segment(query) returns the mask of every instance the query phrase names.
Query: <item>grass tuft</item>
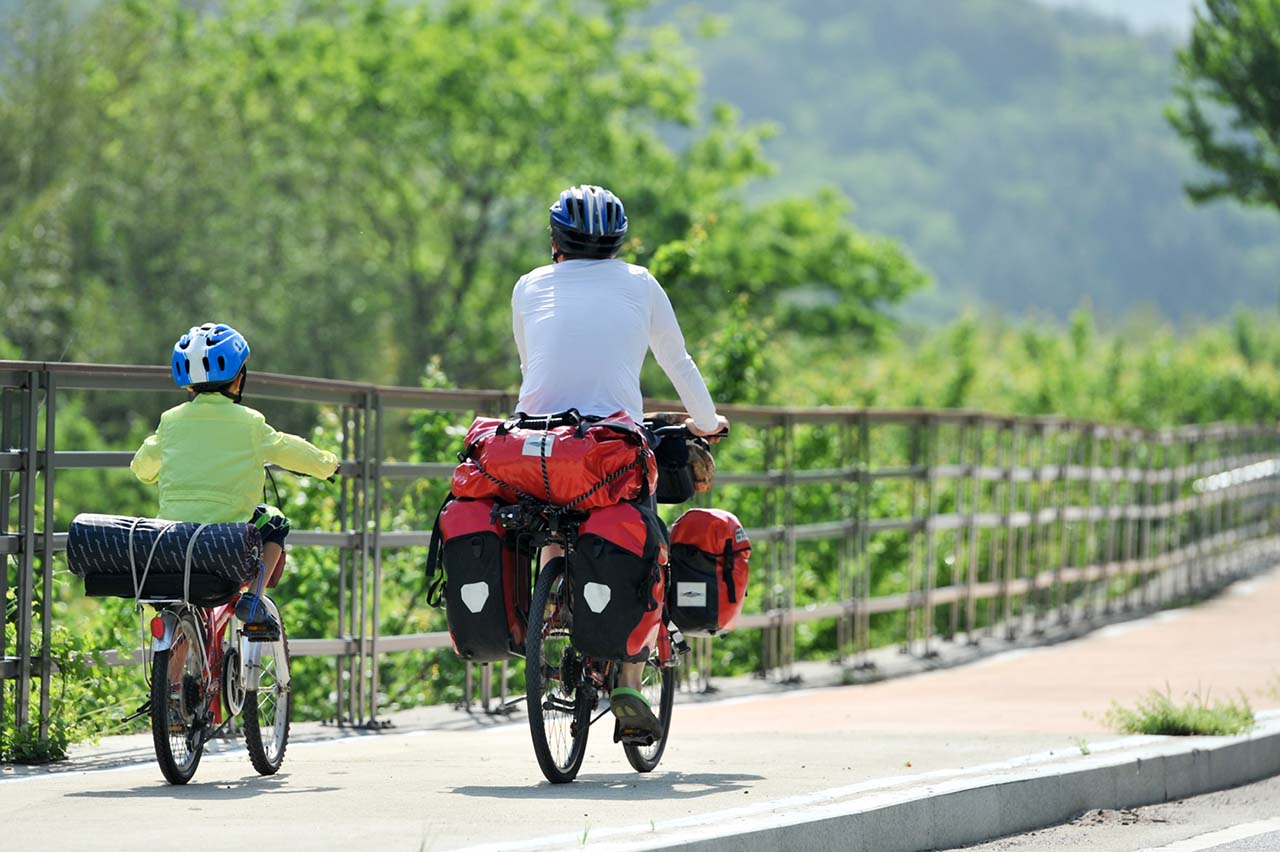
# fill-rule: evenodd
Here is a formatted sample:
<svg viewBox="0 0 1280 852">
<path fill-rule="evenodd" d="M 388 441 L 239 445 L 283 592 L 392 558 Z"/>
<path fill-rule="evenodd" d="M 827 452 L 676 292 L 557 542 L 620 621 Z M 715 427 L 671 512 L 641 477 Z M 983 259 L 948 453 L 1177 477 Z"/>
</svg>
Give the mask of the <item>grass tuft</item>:
<svg viewBox="0 0 1280 852">
<path fill-rule="evenodd" d="M 1207 693 L 1189 693 L 1187 702 L 1179 704 L 1174 701 L 1167 686 L 1165 691 L 1152 690 L 1138 701 L 1135 710 L 1114 703 L 1104 717 L 1104 722 L 1112 729 L 1122 733 L 1182 736 L 1205 735 L 1229 735 L 1241 733 L 1253 727 L 1255 723 L 1254 714 L 1244 694 L 1238 700 L 1218 701 L 1210 704 Z"/>
</svg>

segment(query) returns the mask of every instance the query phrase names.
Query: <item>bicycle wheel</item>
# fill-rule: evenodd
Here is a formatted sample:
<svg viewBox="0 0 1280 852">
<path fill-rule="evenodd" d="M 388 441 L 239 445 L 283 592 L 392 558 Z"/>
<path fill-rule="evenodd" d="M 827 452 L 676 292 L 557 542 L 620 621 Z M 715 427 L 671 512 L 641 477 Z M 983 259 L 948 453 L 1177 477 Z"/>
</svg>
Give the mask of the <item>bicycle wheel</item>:
<svg viewBox="0 0 1280 852">
<path fill-rule="evenodd" d="M 624 751 L 629 762 L 636 771 L 643 773 L 652 771 L 659 763 L 669 737 L 676 684 L 675 669 L 662 666 L 655 656 L 647 662 L 643 670 L 641 691 L 651 707 L 655 709 L 662 728 L 662 736 L 650 745 L 646 746 L 624 743 Z"/>
<path fill-rule="evenodd" d="M 184 611 L 178 618 L 170 647 L 154 654 L 152 665 L 151 704 L 151 725 L 157 759 L 164 777 L 172 784 L 185 784 L 193 777 L 202 755 L 206 727 L 208 698 L 204 682 L 204 664 L 199 625 L 193 614 Z"/>
<path fill-rule="evenodd" d="M 288 642 L 282 619 L 280 640 L 269 642 L 241 641 L 241 652 L 246 662 L 246 688 L 242 719 L 247 748 L 253 766 L 260 775 L 274 775 L 282 765 L 290 731 L 292 702 L 291 697 Z M 270 608 L 278 620 L 279 613 L 274 604 Z"/>
<path fill-rule="evenodd" d="M 584 757 L 595 688 L 584 682 L 582 658 L 570 643 L 571 616 L 564 558 L 556 558 L 543 567 L 532 596 L 526 643 L 526 689 L 530 728 L 536 757 L 544 776 L 552 783 L 568 783 L 576 777 Z"/>
</svg>

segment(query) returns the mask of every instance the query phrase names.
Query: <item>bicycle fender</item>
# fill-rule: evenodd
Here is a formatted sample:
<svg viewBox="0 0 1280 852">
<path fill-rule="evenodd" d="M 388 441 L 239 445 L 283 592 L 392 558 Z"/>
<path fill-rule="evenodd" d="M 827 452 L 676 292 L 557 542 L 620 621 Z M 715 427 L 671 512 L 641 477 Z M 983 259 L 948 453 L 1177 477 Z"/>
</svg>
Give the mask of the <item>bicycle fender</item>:
<svg viewBox="0 0 1280 852">
<path fill-rule="evenodd" d="M 153 637 L 151 649 L 153 653 L 160 651 L 167 650 L 171 647 L 178 620 L 178 616 L 175 612 L 164 611 L 157 616 L 162 619 L 164 627 L 163 637 L 157 638 Z"/>
</svg>

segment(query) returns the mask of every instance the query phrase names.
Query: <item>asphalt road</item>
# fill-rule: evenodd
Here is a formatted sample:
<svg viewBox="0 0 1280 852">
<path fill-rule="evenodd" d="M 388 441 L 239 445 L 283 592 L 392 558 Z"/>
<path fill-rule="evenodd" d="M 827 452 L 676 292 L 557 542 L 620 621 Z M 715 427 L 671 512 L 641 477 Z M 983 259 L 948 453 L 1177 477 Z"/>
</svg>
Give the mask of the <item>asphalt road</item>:
<svg viewBox="0 0 1280 852">
<path fill-rule="evenodd" d="M 1006 767 L 1080 760 L 1082 752 L 1136 747 L 1142 739 L 1108 734 L 1102 718 L 1113 701 L 1131 703 L 1150 688 L 1247 695 L 1257 708 L 1279 705 L 1280 570 L 1237 584 L 1209 603 L 1107 628 L 1070 643 L 994 657 L 982 663 L 863 686 L 805 690 L 677 706 L 670 746 L 657 772 L 634 774 L 605 729 L 596 730 L 579 781 L 555 788 L 545 783 L 537 769 L 523 715 L 503 725 L 479 724 L 446 707 L 397 715 L 392 733 L 338 736 L 317 726 L 299 725 L 280 775 L 259 779 L 239 747 L 208 756 L 187 788 L 164 785 L 145 737 L 119 738 L 80 751 L 63 767 L 0 771 L 0 849 L 123 850 L 169 846 L 176 841 L 210 850 L 242 848 L 246 842 L 272 849 L 377 850 L 576 848 L 609 838 L 671 840 L 691 826 L 708 826 L 870 795 L 886 795 L 949 779 L 970 778 Z M 1268 806 L 1262 800 L 1235 821 L 1255 822 Z M 1266 834 L 1229 842 L 1270 842 Z"/>
<path fill-rule="evenodd" d="M 965 848 L 965 852 L 1158 852 L 1277 852 L 1280 848 L 1280 778 L 1272 778 L 1262 782 L 1193 798 L 1124 811 L 1090 811 L 1068 824 Z"/>
</svg>

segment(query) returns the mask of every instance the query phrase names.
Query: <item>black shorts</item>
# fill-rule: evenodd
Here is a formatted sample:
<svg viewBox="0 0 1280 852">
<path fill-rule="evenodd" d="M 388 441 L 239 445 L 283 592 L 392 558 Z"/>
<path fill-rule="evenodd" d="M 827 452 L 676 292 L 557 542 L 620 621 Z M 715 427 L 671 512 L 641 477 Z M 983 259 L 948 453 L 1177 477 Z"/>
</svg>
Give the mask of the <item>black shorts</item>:
<svg viewBox="0 0 1280 852">
<path fill-rule="evenodd" d="M 286 538 L 290 531 L 290 523 L 288 519 L 278 508 L 265 504 L 258 504 L 250 521 L 260 532 L 263 544 L 274 543 L 284 548 Z"/>
</svg>

